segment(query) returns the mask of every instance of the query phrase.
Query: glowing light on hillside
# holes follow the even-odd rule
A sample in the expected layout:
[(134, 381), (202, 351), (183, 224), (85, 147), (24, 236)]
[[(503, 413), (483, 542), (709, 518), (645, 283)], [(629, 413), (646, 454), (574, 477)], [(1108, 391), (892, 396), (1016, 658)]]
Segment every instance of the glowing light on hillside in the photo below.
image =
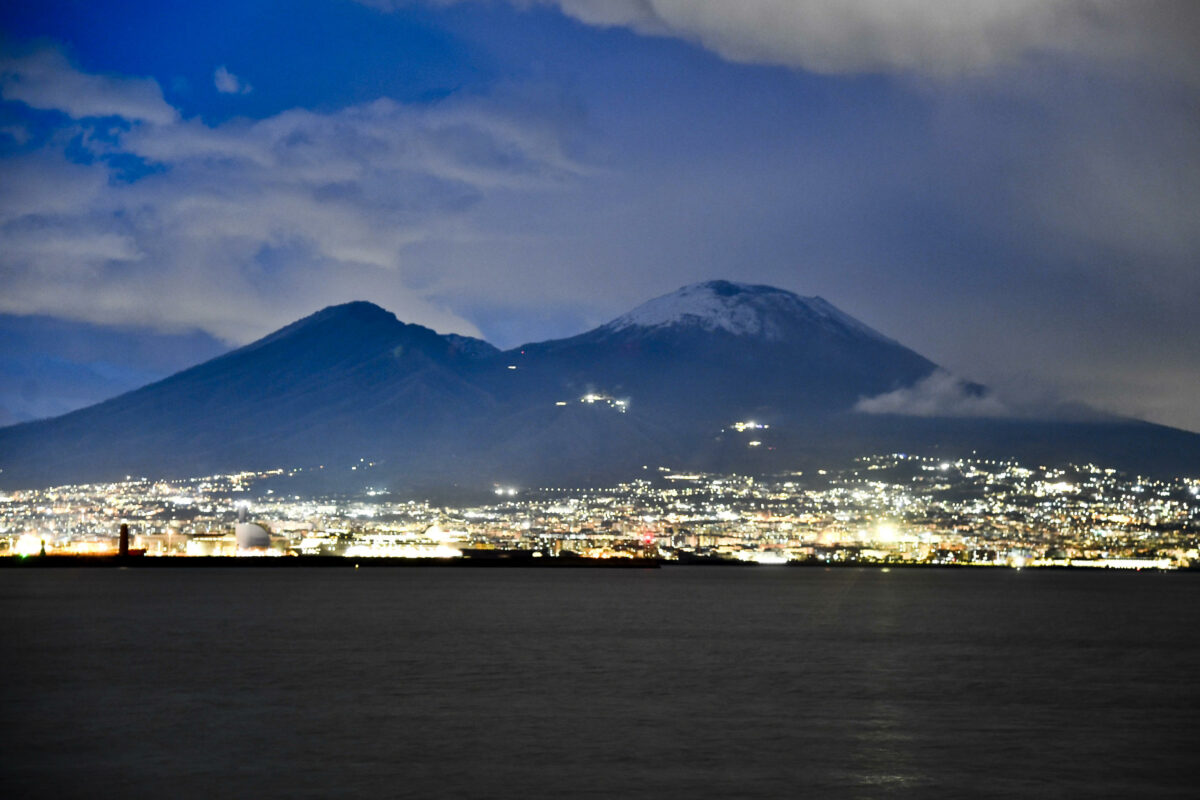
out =
[(588, 393), (581, 397), (579, 402), (592, 405), (599, 403), (615, 409), (622, 413), (626, 413), (629, 402), (627, 399), (619, 399), (606, 395), (595, 393)]

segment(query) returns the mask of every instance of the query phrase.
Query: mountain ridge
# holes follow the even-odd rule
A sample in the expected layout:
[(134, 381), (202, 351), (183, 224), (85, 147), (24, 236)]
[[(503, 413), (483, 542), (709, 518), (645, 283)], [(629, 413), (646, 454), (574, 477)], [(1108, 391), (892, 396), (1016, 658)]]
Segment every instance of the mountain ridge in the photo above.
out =
[[(860, 400), (918, 386), (938, 370), (937, 365), (823, 301), (762, 285), (710, 281), (683, 287), (577, 336), (501, 350), (476, 339), (405, 323), (375, 304), (359, 301), (326, 307), (248, 345), (128, 393), (57, 418), (0, 428), (0, 485), (13, 486), (89, 481), (135, 474), (170, 476), (369, 460), (383, 465), (377, 475), (389, 485), (486, 483), (495, 480), (563, 481), (622, 477), (646, 464), (762, 474), (799, 469), (820, 460), (898, 449), (967, 453), (982, 446), (999, 455), (1062, 453), (1063, 459), (1120, 459), (1125, 465), (1200, 466), (1200, 436), (1146, 423), (1081, 423), (980, 418), (925, 419), (853, 411)], [(771, 425), (749, 437), (732, 425), (741, 419)]]

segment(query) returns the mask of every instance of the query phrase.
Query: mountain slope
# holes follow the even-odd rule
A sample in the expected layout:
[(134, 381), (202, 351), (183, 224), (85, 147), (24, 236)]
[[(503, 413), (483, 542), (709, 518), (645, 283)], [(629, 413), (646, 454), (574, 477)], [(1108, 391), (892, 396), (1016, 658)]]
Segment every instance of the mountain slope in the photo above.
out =
[(937, 369), (933, 363), (848, 316), (820, 298), (806, 298), (771, 287), (714, 281), (692, 285), (651, 301), (601, 327), (569, 339), (525, 345), (506, 354), (522, 370), (529, 393), (598, 391), (628, 399), (631, 407), (670, 415), (680, 421), (708, 425), (765, 413), (781, 419), (848, 408), (859, 399), (910, 385)]
[(497, 351), (485, 343), (460, 337), (443, 337), (424, 327), (401, 323), (391, 314), (366, 302), (328, 308), (245, 347), (135, 391), (58, 418), (19, 425), (0, 431), (0, 463), (6, 483), (23, 474), (36, 482), (111, 477), (123, 474), (204, 474), (213, 470), (269, 467), (359, 456), (382, 438), (398, 443), (427, 439), (452, 423), (453, 414), (487, 407), (493, 400), (463, 376), (474, 363), (493, 357)]

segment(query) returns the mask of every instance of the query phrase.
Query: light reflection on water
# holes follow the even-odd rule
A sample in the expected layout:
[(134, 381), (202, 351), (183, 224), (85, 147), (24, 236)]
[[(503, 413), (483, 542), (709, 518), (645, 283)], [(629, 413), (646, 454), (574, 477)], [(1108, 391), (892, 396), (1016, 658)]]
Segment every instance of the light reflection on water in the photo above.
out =
[(1187, 795), (1191, 790), (1199, 689), (1193, 676), (1200, 650), (1200, 575), (1043, 572), (686, 567), (658, 571), (448, 570), (0, 570), (0, 600), (6, 613), (0, 773), (6, 796), (358, 795), (767, 797)]

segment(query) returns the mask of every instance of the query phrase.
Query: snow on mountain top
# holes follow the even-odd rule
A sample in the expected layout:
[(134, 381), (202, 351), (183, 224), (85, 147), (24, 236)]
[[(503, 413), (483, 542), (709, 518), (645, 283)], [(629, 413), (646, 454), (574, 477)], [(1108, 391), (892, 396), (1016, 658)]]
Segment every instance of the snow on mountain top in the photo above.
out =
[(718, 280), (688, 285), (670, 294), (653, 299), (603, 326), (603, 330), (613, 332), (633, 328), (654, 328), (679, 325), (694, 326), (710, 331), (723, 331), (735, 335), (780, 340), (798, 323), (806, 322), (836, 331), (886, 341), (890, 340), (819, 297), (804, 297), (773, 287)]

